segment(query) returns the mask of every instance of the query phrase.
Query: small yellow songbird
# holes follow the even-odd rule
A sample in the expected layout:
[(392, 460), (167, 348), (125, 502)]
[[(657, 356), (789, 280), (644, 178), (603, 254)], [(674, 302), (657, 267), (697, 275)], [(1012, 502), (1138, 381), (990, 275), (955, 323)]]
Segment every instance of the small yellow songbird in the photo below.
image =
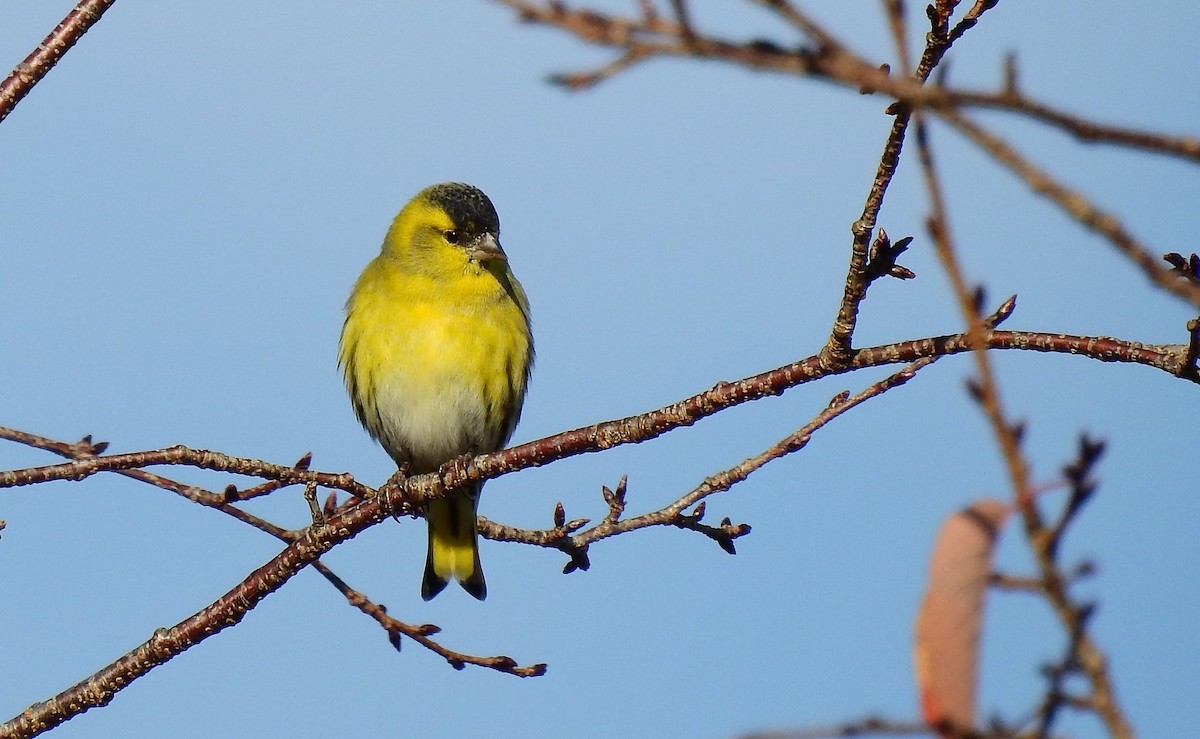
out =
[[(494, 452), (506, 445), (520, 417), (534, 356), (528, 301), (498, 241), (499, 219), (493, 204), (481, 190), (458, 182), (427, 187), (406, 204), (392, 223), (379, 254), (363, 271), (348, 300), (338, 359), (357, 416), (370, 435), (378, 441), (400, 467), (406, 464), (412, 474), (431, 472), (458, 455)], [(426, 601), (438, 594), (453, 576), (477, 600), (486, 598), (486, 585), (477, 550), (476, 519), (481, 484), (459, 489), (427, 505), (428, 551), (421, 592)]]

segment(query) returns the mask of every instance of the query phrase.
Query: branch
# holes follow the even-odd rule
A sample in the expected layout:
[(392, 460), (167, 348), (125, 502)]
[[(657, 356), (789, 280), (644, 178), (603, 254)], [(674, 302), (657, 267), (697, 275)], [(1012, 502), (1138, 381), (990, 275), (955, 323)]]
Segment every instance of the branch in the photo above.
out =
[[(1108, 659), (1086, 629), (1094, 608), (1089, 604), (1076, 602), (1069, 593), (1069, 588), (1075, 577), (1064, 574), (1058, 562), (1058, 548), (1066, 528), (1075, 518), (1080, 508), (1089, 500), (1095, 488), (1090, 472), (1104, 450), (1103, 442), (1094, 442), (1085, 435), (1080, 438), (1077, 459), (1063, 469), (1071, 490), (1058, 521), (1053, 527), (1045, 526), (1032, 501), (1028, 507), (1033, 513), (1024, 513), (1026, 534), (1037, 560), (1045, 596), (1057, 615), (1068, 636), (1066, 655), (1057, 668), (1064, 672), (1082, 672), (1092, 689), (1086, 699), (1080, 700), (1061, 694), (1062, 678), (1054, 675), (1055, 666), (1050, 668), (1048, 693), (1039, 712), (1040, 719), (1039, 736), (1048, 736), (1050, 723), (1061, 705), (1070, 705), (1091, 710), (1103, 721), (1111, 735), (1120, 739), (1132, 739), (1135, 734), (1116, 699), (1115, 689), (1108, 668)], [(1079, 569), (1086, 572), (1092, 569), (1088, 566)]]
[[(67, 720), (92, 708), (106, 705), (120, 691), (155, 667), (169, 660), (206, 639), (236, 624), (261, 601), (333, 547), (391, 516), (395, 510), (384, 507), (384, 496), (377, 496), (322, 523), (310, 526), (278, 555), (261, 567), (216, 601), (170, 629), (159, 628), (149, 640), (93, 675), (46, 701), (32, 705), (20, 715), (0, 726), (0, 738), (31, 737), (53, 728)], [(497, 657), (492, 668), (508, 670), (509, 658)], [(538, 665), (528, 669), (529, 674), (539, 674)]]
[(582, 72), (555, 74), (548, 77), (548, 81), (568, 88), (575, 91), (584, 90), (605, 81), (644, 60), (650, 58), (646, 52), (636, 49), (629, 49), (612, 61), (604, 66), (594, 70)]
[[(779, 395), (789, 389), (821, 378), (866, 368), (913, 362), (926, 357), (958, 354), (971, 350), (968, 334), (962, 333), (906, 341), (855, 350), (847, 368), (823, 369), (819, 354), (741, 380), (719, 383), (708, 390), (675, 403), (647, 413), (583, 427), (471, 459), (462, 458), (443, 465), (441, 472), (408, 478), (403, 485), (385, 485), (382, 491), (390, 493), (387, 505), (399, 515), (411, 515), (415, 504), (443, 495), (447, 489), (471, 481), (490, 479), (578, 454), (596, 452), (616, 446), (650, 440), (679, 427), (685, 427), (725, 409), (765, 397)], [(155, 465), (182, 465), (268, 478), (295, 484), (313, 482), (323, 487), (344, 490), (359, 498), (368, 498), (375, 492), (346, 473), (317, 472), (178, 445), (164, 449), (105, 456), (20, 470), (0, 471), (0, 489), (58, 480), (80, 480), (98, 473)], [(1186, 370), (1187, 345), (1149, 345), (1112, 338), (1047, 333), (992, 330), (985, 333), (984, 342), (988, 349), (1031, 351), (1070, 354), (1100, 361), (1142, 364), (1199, 384)], [(0, 436), (23, 433), (0, 426)]]
[(543, 663), (520, 667), (512, 658), (506, 656), (480, 657), (451, 650), (429, 637), (440, 632), (440, 628), (433, 624), (411, 625), (391, 617), (384, 606), (373, 602), (360, 592), (352, 588), (319, 560), (312, 565), (320, 574), (345, 596), (349, 603), (374, 620), (387, 632), (392, 646), (399, 652), (401, 635), (408, 637), (442, 657), (455, 669), (461, 670), (468, 665), (474, 665), (521, 677), (537, 677), (545, 674), (547, 666)]
[(1000, 138), (956, 111), (943, 109), (938, 111), (940, 117), (1024, 181), (1031, 190), (1051, 201), (1078, 223), (1109, 241), (1158, 286), (1195, 306), (1200, 307), (1200, 284), (1181, 279), (1171, 270), (1161, 265), (1159, 256), (1152, 252), (1126, 229), (1117, 217), (1100, 209), (1082, 194), (1066, 187), (1019, 153), (1016, 149)]
[[(995, 4), (995, 0), (977, 0), (955, 25), (950, 22), (956, 3), (941, 3), (930, 7), (931, 30), (913, 77), (895, 78), (850, 49), (786, 0), (754, 0), (772, 10), (815, 42), (818, 50), (790, 49), (771, 42), (753, 41), (742, 44), (698, 33), (689, 23), (667, 21), (647, 11), (641, 18), (616, 17), (589, 9), (570, 9), (560, 3), (537, 4), (523, 0), (498, 0), (518, 12), (522, 20), (559, 28), (589, 42), (625, 50), (616, 62), (595, 72), (558, 76), (558, 80), (576, 88), (590, 86), (638, 62), (656, 56), (681, 56), (717, 59), (753, 68), (820, 77), (871, 92), (882, 92), (892, 96), (901, 104), (892, 108), (895, 118), (861, 215), (852, 227), (851, 257), (842, 299), (822, 358), (828, 369), (836, 369), (849, 361), (858, 312), (870, 281), (866, 273), (868, 249), (886, 191), (897, 166), (911, 110), (929, 106), (947, 118), (961, 115), (953, 108), (967, 103), (1014, 110), (1109, 142), (1150, 146), (1165, 151), (1200, 151), (1200, 140), (1185, 144), (1154, 135), (1132, 136), (1129, 132), (1071, 117), (1021, 95), (1011, 83), (1003, 93), (992, 94), (958, 91), (923, 85), (949, 49)], [(1124, 232), (1114, 218), (1094, 210), (1073, 213), (1081, 222), (1111, 238), (1161, 285), (1195, 303), (1200, 304), (1200, 290), (1171, 280), (1149, 253)], [(903, 31), (898, 6), (888, 6), (895, 34)], [(1087, 203), (1073, 193), (1063, 191), (1059, 203)]]
[[(419, 505), (469, 481), (488, 479), (563, 458), (654, 438), (738, 404), (768, 396), (828, 375), (968, 351), (972, 347), (966, 333), (887, 345), (854, 351), (849, 367), (833, 371), (822, 369), (818, 355), (732, 383), (720, 383), (709, 390), (653, 412), (581, 428), (491, 454), (449, 461), (439, 472), (391, 481), (375, 492), (344, 474), (321, 473), (179, 446), (156, 451), (95, 457), (59, 464), (0, 473), (0, 488), (64, 479), (80, 479), (104, 471), (129, 470), (137, 465), (180, 464), (354, 491), (362, 501), (297, 533), (286, 549), (220, 599), (174, 627), (157, 631), (154, 637), (98, 673), (0, 727), (0, 737), (31, 736), (93, 707), (107, 704), (116, 692), (155, 667), (242, 619), (245, 614), (304, 567), (315, 562), (333, 546), (394, 515), (408, 514)], [(1152, 347), (1113, 339), (999, 331), (992, 330), (984, 336), (989, 347), (1079, 353), (1099, 360), (1137, 362), (1178, 374), (1187, 347)]]
[[(212, 508), (285, 541), (291, 541), (292, 533), (232, 505), (230, 497), (217, 494), (202, 488), (182, 483), (139, 469), (115, 470), (119, 474), (173, 492), (193, 502)], [(93, 442), (89, 434), (73, 445), (15, 429), (0, 426), (0, 438), (51, 452), (73, 460), (96, 459), (108, 446), (108, 442)]]
[(905, 5), (904, 0), (882, 0), (883, 7), (886, 14), (900, 64), (900, 69), (902, 76), (909, 76), (912, 72), (912, 64), (908, 47), (908, 40), (907, 23), (905, 17)]
[[(290, 467), (249, 458), (236, 457), (213, 451), (193, 449), (177, 445), (162, 449), (104, 456), (70, 453), (64, 456), (80, 457), (71, 462), (8, 472), (0, 473), (0, 488), (35, 484), (52, 480), (80, 480), (100, 472), (120, 472), (158, 465), (183, 465), (210, 470), (264, 478), (288, 484), (314, 483), (326, 488), (342, 490), (360, 498), (370, 496), (372, 489), (354, 480), (349, 473), (333, 473), (313, 472), (300, 465)], [(0, 437), (36, 446), (41, 446), (28, 440), (34, 435), (0, 426)], [(219, 507), (226, 499), (212, 500), (200, 494), (185, 496), (212, 507)], [(84, 443), (90, 443), (90, 437), (85, 437)]]
[(792, 730), (768, 731), (750, 733), (742, 736), (741, 739), (834, 739), (841, 737), (879, 736), (884, 737), (930, 737), (929, 728), (922, 722), (910, 720), (895, 720), (874, 716), (869, 716), (859, 720), (831, 726)]
[[(589, 522), (585, 519), (567, 522), (560, 502), (555, 513), (555, 528), (535, 531), (512, 528), (481, 519), (480, 530), (486, 537), (501, 541), (511, 541), (559, 549), (572, 557), (563, 571), (587, 570), (590, 565), (587, 555), (588, 546), (594, 542), (634, 530), (655, 526), (670, 526), (697, 531), (714, 540), (728, 553), (735, 554), (734, 540), (749, 533), (751, 528), (744, 524), (733, 525), (727, 517), (716, 527), (702, 523), (705, 499), (711, 495), (727, 491), (770, 462), (798, 451), (807, 445), (815, 432), (840, 415), (868, 400), (911, 380), (919, 370), (940, 358), (933, 356), (920, 359), (853, 396), (844, 392), (839, 394), (812, 420), (767, 449), (733, 467), (709, 476), (701, 484), (662, 509), (628, 519), (620, 519), (625, 507), (626, 478), (622, 478), (615, 491), (603, 490), (610, 512), (602, 522), (575, 534)], [(1011, 314), (1011, 301), (994, 317), (997, 324)]]
[[(706, 391), (647, 413), (583, 427), (474, 458), (461, 458), (443, 465), (441, 472), (408, 478), (403, 485), (385, 485), (382, 491), (389, 493), (387, 506), (399, 515), (411, 515), (416, 504), (443, 495), (447, 489), (471, 481), (490, 479), (578, 454), (597, 452), (616, 446), (650, 440), (679, 427), (685, 427), (725, 409), (765, 397), (779, 395), (789, 389), (821, 378), (871, 367), (914, 362), (922, 358), (963, 353), (972, 349), (967, 333), (961, 333), (906, 341), (855, 350), (848, 366), (838, 369), (823, 368), (819, 354), (741, 380), (719, 383)], [(20, 470), (0, 471), (0, 489), (60, 480), (80, 480), (98, 473), (155, 465), (182, 465), (267, 478), (295, 484), (313, 482), (323, 487), (344, 490), (359, 498), (368, 498), (375, 492), (346, 473), (317, 472), (178, 445), (163, 449), (105, 456)], [(1200, 385), (1186, 370), (1187, 345), (1149, 345), (1112, 338), (1049, 333), (990, 330), (982, 337), (987, 348), (1069, 354), (1106, 362), (1144, 364)], [(0, 436), (22, 433), (0, 426)]]
[(791, 25), (805, 34), (819, 47), (821, 52), (834, 52), (845, 47), (836, 38), (801, 10), (787, 0), (751, 0), (757, 4), (764, 6), (778, 15)]
[(100, 18), (114, 4), (115, 0), (81, 0), (56, 27), (0, 84), (0, 121), (4, 120), (15, 107), (64, 55)]
[[(1083, 437), (1079, 460), (1067, 469), (1066, 475), (1072, 484), (1072, 493), (1057, 528), (1048, 529), (1038, 507), (1030, 480), (1028, 461), (1021, 450), (1022, 426), (1007, 419), (979, 317), (977, 303), (968, 287), (955, 254), (939, 176), (922, 122), (918, 117), (918, 138), (923, 172), (932, 207), (929, 223), (939, 257), (950, 278), (968, 326), (979, 378), (971, 390), (988, 420), (1007, 467), (1017, 509), (1021, 512), (1026, 535), (1037, 560), (1044, 594), (1069, 636), (1071, 660), (1077, 655), (1092, 687), (1092, 707), (1114, 736), (1123, 739), (1133, 736), (1132, 731), (1117, 701), (1107, 669), (1107, 658), (1085, 629), (1090, 609), (1076, 605), (1067, 594), (1067, 581), (1056, 560), (1057, 546), (1064, 529), (1093, 491), (1088, 475), (1103, 448)], [(1041, 731), (1046, 734), (1060, 704), (1057, 698), (1059, 683), (1052, 679), (1048, 698), (1043, 705)]]
[(106, 705), (121, 690), (152, 669), (204, 640), (240, 622), (246, 613), (302, 569), (315, 561), (336, 544), (349, 539), (372, 524), (385, 520), (389, 515), (375, 499), (369, 501), (320, 525), (313, 525), (275, 557), (213, 603), (175, 626), (156, 630), (150, 639), (100, 671), (48, 700), (31, 706), (19, 716), (0, 726), (0, 738), (32, 737), (92, 708)]
[[(457, 669), (472, 664), (523, 677), (544, 675), (545, 665), (520, 667), (509, 657), (479, 657), (452, 650), (429, 638), (440, 629), (430, 624), (414, 626), (388, 616), (386, 607), (372, 601), (355, 589), (318, 559), (312, 566), (357, 609), (374, 620), (385, 629), (393, 646), (399, 651), (401, 635), (407, 636), (445, 659)], [(117, 473), (178, 494), (196, 503), (216, 509), (275, 537), (286, 544), (298, 538), (296, 532), (281, 528), (231, 505), (229, 495), (219, 495), (199, 487), (188, 485), (140, 469), (118, 470)], [(0, 438), (49, 451), (72, 459), (93, 458), (108, 446), (106, 442), (94, 443), (87, 437), (74, 444), (67, 444), (36, 435), (0, 427)], [(284, 484), (272, 481), (243, 492), (239, 499), (254, 497), (250, 491), (277, 490)], [(294, 469), (305, 469), (310, 456), (306, 455)]]
[[(874, 87), (887, 84), (887, 75), (875, 65), (856, 55), (818, 26), (793, 9), (793, 15), (779, 9), (788, 3), (771, 0), (761, 2), (784, 15), (818, 44), (819, 49), (785, 48), (766, 39), (740, 43), (699, 33), (692, 25), (664, 19), (651, 12), (644, 12), (640, 18), (621, 17), (586, 8), (570, 9), (560, 2), (535, 3), (524, 0), (495, 0), (514, 10), (521, 21), (558, 28), (586, 42), (636, 53), (642, 58), (661, 57), (678, 57), (720, 60), (759, 70), (773, 71), (803, 76), (812, 75), (839, 81), (855, 78), (855, 87)], [(570, 79), (576, 75), (559, 75)]]
[(910, 115), (907, 111), (900, 111), (895, 117), (884, 146), (877, 170), (860, 216), (852, 225), (851, 255), (842, 298), (828, 341), (821, 354), (825, 364), (832, 370), (849, 363), (852, 354), (852, 338), (856, 325), (860, 305), (865, 298), (870, 279), (867, 271), (868, 249), (884, 197), (897, 168)]
[[(589, 43), (624, 50), (627, 55), (600, 71), (553, 75), (551, 80), (577, 90), (607, 79), (633, 65), (629, 62), (659, 57), (682, 57), (717, 60), (754, 70), (814, 78), (871, 94), (885, 94), (907, 108), (928, 107), (939, 111), (979, 107), (1023, 115), (1063, 131), (1082, 141), (1128, 147), (1200, 163), (1200, 137), (1175, 136), (1105, 124), (1074, 115), (1020, 93), (1014, 83), (997, 92), (991, 92), (923, 84), (953, 43), (978, 22), (980, 15), (997, 4), (991, 0), (978, 0), (957, 24), (942, 23), (935, 12), (931, 37), (914, 76), (889, 76), (886, 66), (859, 56), (785, 0), (752, 0), (770, 8), (817, 43), (818, 49), (793, 48), (773, 41), (758, 39), (743, 43), (700, 34), (693, 29), (651, 15), (638, 19), (610, 15), (590, 9), (570, 9), (560, 2), (538, 4), (524, 0), (494, 0), (515, 10), (520, 20), (557, 28)], [(898, 29), (896, 11), (889, 6), (888, 13), (894, 36)], [(907, 71), (908, 65), (901, 53), (901, 67)]]
[(1012, 88), (997, 93), (949, 88), (941, 88), (929, 103), (930, 107), (943, 108), (975, 107), (998, 110), (1023, 115), (1061, 130), (1086, 143), (1100, 143), (1142, 150), (1151, 153), (1200, 162), (1200, 138), (1193, 136), (1174, 136), (1096, 122), (1071, 114), (1023, 94)]
[[(966, 334), (954, 334), (854, 350), (850, 366), (839, 369), (822, 368), (820, 354), (730, 383), (720, 383), (689, 398), (643, 414), (577, 428), (479, 457), (463, 458), (444, 464), (439, 473), (410, 477), (402, 488), (387, 486), (379, 490), (388, 494), (390, 506), (403, 506), (437, 497), (467, 481), (485, 480), (570, 457), (657, 438), (673, 429), (685, 427), (727, 408), (777, 394), (814, 380), (865, 368), (904, 364), (937, 355), (961, 354), (973, 348)], [(1105, 337), (1074, 336), (1036, 332), (991, 330), (983, 337), (989, 349), (1013, 349), (1079, 355), (1099, 361), (1129, 362), (1153, 367), (1185, 379), (1191, 379), (1181, 373), (1187, 348), (1183, 343), (1155, 346)], [(0, 487), (7, 487), (9, 473), (0, 473)]]

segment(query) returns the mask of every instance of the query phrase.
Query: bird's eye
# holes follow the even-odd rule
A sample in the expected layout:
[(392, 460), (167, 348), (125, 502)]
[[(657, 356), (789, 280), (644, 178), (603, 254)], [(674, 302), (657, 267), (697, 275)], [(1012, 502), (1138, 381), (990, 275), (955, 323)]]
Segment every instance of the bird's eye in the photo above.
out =
[(451, 244), (458, 244), (460, 240), (460, 235), (458, 231), (453, 229), (444, 231), (443, 235), (447, 242)]

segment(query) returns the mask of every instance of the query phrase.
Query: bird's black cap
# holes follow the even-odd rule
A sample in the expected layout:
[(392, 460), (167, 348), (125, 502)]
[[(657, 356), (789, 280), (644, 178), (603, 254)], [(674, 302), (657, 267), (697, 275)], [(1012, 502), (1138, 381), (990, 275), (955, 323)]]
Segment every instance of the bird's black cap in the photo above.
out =
[(434, 185), (426, 189), (424, 193), (428, 200), (444, 209), (456, 226), (477, 233), (489, 232), (495, 234), (499, 234), (499, 217), (492, 203), (483, 191), (471, 185), (451, 182)]

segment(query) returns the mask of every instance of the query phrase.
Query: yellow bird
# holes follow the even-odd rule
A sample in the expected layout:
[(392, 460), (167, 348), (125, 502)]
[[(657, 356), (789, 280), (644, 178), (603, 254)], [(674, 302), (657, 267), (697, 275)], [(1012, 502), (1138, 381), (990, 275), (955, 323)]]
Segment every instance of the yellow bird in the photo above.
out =
[[(430, 472), (457, 456), (497, 451), (506, 444), (519, 420), (534, 357), (528, 301), (499, 242), (499, 219), (493, 204), (481, 190), (462, 183), (443, 183), (422, 190), (399, 212), (387, 233), (380, 254), (366, 267), (349, 295), (338, 360), (358, 419), (396, 462), (414, 474)], [(453, 576), (477, 600), (486, 598), (486, 585), (478, 554), (476, 520), (481, 484), (455, 490), (427, 505), (428, 549), (421, 594), (426, 601), (438, 594)]]

